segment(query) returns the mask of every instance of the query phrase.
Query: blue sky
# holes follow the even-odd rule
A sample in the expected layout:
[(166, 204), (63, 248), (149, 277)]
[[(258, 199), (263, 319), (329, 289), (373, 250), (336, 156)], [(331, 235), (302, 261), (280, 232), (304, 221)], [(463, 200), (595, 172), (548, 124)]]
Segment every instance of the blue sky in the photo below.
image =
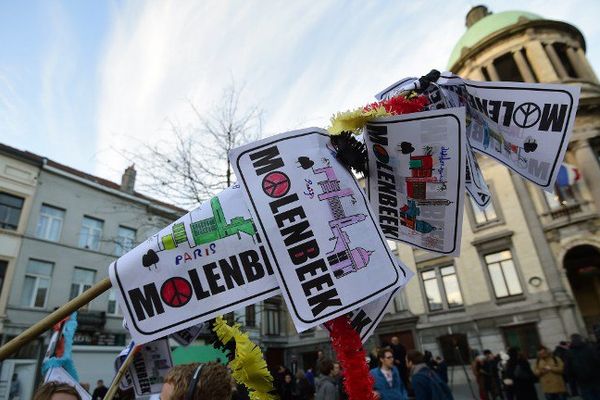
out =
[[(463, 32), (466, 12), (477, 3), (465, 1), (294, 1), (119, 1), (2, 1), (0, 8), (0, 142), (37, 153), (85, 171), (118, 181), (128, 161), (119, 154), (125, 148), (134, 149), (140, 142), (149, 143), (169, 140), (168, 120), (184, 126), (196, 121), (188, 102), (193, 102), (202, 112), (216, 105), (223, 88), (233, 80), (244, 85), (244, 100), (264, 109), (264, 135), (310, 126), (326, 126), (330, 114), (372, 101), (374, 94), (399, 78), (410, 75), (421, 75), (432, 68), (445, 69), (452, 48)], [(571, 23), (582, 31), (588, 44), (588, 56), (595, 70), (600, 72), (600, 25), (597, 21), (600, 5), (597, 1), (497, 1), (485, 2), (493, 12), (521, 9)]]

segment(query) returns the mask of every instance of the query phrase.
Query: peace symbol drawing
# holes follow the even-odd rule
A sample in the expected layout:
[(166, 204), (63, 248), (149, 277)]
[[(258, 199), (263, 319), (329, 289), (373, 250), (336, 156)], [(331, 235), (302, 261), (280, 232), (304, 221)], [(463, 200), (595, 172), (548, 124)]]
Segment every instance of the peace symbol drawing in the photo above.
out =
[(265, 194), (270, 197), (275, 198), (279, 198), (287, 194), (291, 186), (289, 177), (285, 173), (277, 171), (275, 171), (266, 175), (263, 179), (262, 184), (262, 188)]
[(188, 303), (192, 296), (192, 288), (189, 282), (183, 278), (179, 277), (173, 277), (164, 282), (161, 288), (160, 294), (163, 301), (168, 305), (176, 308), (181, 307)]
[(539, 120), (541, 116), (541, 112), (540, 107), (536, 104), (531, 102), (527, 102), (522, 104), (516, 108), (513, 114), (513, 120), (516, 125), (522, 128), (528, 128), (534, 126)]

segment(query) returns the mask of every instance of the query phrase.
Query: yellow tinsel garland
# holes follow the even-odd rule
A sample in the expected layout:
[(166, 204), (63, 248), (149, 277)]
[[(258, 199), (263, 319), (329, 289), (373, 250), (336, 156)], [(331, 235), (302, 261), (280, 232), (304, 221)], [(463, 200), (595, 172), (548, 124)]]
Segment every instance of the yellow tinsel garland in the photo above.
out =
[(331, 125), (328, 129), (328, 132), (332, 135), (338, 135), (345, 131), (356, 133), (360, 133), (360, 130), (364, 127), (366, 123), (376, 118), (380, 117), (391, 116), (382, 105), (378, 107), (369, 109), (362, 108), (351, 111), (341, 112), (334, 115), (331, 119)]
[(219, 339), (223, 344), (227, 344), (231, 339), (235, 340), (235, 358), (230, 361), (228, 365), (232, 371), (232, 375), (236, 382), (245, 385), (249, 392), (249, 395), (252, 400), (273, 400), (277, 397), (269, 393), (273, 390), (273, 378), (269, 372), (261, 351), (259, 347), (249, 339), (248, 334), (241, 331), (238, 324), (231, 326), (226, 323), (220, 315), (216, 320), (213, 329)]

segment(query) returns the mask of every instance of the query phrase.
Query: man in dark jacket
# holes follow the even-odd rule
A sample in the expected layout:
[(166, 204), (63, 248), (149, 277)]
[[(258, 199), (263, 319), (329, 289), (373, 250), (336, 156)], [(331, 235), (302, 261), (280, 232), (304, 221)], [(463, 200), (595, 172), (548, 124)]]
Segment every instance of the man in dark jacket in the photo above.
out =
[(424, 355), (416, 350), (411, 350), (407, 352), (407, 366), (411, 374), (411, 381), (416, 400), (453, 400), (453, 396), (447, 384), (442, 381), (437, 374), (426, 365)]
[(97, 386), (93, 392), (92, 396), (92, 400), (102, 400), (108, 391), (108, 390), (104, 385), (103, 380), (98, 380), (97, 382)]
[(405, 362), (406, 354), (406, 350), (404, 346), (400, 342), (398, 336), (393, 336), (391, 339), (391, 344), (390, 348), (392, 349), (394, 358), (394, 364), (398, 370), (401, 378), (406, 387), (408, 385), (408, 372), (406, 368), (406, 360)]
[(600, 399), (600, 358), (595, 348), (584, 341), (581, 335), (574, 333), (571, 337), (571, 343), (569, 351), (567, 355), (566, 370), (569, 379), (576, 382), (580, 392), (580, 396), (585, 400)]

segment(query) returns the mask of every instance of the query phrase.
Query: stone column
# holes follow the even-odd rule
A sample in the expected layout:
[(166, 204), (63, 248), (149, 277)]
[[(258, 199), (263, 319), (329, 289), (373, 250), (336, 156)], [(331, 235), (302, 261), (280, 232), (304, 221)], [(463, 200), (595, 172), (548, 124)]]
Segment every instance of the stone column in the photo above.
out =
[(520, 49), (512, 53), (513, 57), (521, 75), (525, 82), (536, 82), (536, 80)]
[(598, 83), (598, 79), (585, 54), (582, 48), (578, 47), (575, 51), (576, 51), (577, 57), (581, 65), (585, 66), (588, 72), (588, 76), (590, 77), (593, 82)]
[(585, 182), (592, 195), (595, 207), (597, 211), (600, 211), (600, 165), (594, 151), (591, 147), (588, 140), (582, 139), (572, 145), (572, 151), (574, 152), (577, 163), (577, 168), (581, 171), (583, 179)]
[(484, 76), (480, 67), (475, 67), (468, 73), (466, 77), (467, 77), (470, 79), (480, 81), (484, 81), (486, 80)]
[(567, 47), (566, 52), (570, 62), (573, 68), (577, 74), (578, 78), (587, 79), (591, 79), (585, 66), (580, 61), (575, 50), (571, 47)]
[(526, 56), (540, 82), (550, 82), (559, 80), (559, 77), (548, 57), (548, 55), (544, 49), (543, 45), (538, 41), (533, 41), (525, 44)]
[(488, 74), (489, 75), (491, 80), (494, 81), (500, 81), (500, 79), (496, 69), (492, 62), (486, 66), (486, 67)]
[(560, 79), (564, 79), (568, 77), (568, 73), (563, 65), (552, 44), (546, 44), (545, 47), (547, 53)]
[(536, 210), (532, 205), (533, 203), (525, 182), (522, 177), (510, 171), (511, 178), (527, 225), (547, 281), (547, 284), (555, 300), (560, 303), (564, 303), (569, 301), (567, 293), (562, 284), (559, 269), (547, 239)]

